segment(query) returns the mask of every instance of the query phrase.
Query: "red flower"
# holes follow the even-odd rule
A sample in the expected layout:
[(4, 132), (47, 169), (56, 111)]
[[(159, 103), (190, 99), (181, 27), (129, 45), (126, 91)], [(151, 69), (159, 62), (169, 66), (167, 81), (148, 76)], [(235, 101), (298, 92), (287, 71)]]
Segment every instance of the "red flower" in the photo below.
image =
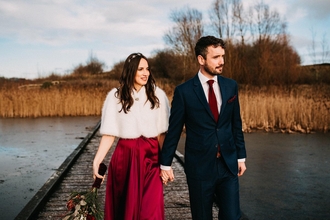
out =
[[(101, 183), (103, 179), (97, 178), (96, 179), (91, 189), (87, 191), (77, 192), (72, 192), (68, 201), (66, 204), (68, 211), (62, 218), (64, 220), (74, 219), (97, 220), (103, 220), (103, 212), (100, 210), (102, 209), (97, 198), (98, 189), (100, 188)], [(106, 165), (102, 162), (99, 167), (98, 173), (103, 176), (107, 169)]]
[(75, 208), (75, 204), (73, 200), (71, 198), (67, 203), (67, 209), (70, 211), (74, 209)]

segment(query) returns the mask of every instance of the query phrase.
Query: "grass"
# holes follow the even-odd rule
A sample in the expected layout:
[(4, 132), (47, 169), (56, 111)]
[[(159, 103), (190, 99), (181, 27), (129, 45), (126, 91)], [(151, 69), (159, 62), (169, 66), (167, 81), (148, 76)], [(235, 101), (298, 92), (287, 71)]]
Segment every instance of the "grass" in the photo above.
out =
[(330, 85), (294, 85), (285, 87), (272, 86), (259, 88), (248, 86), (242, 86), (240, 93), (241, 112), (243, 123), (243, 130), (247, 132), (255, 130), (261, 130), (277, 132), (285, 132), (289, 133), (296, 132), (309, 133), (313, 131), (320, 131), (325, 132), (329, 131), (330, 119)]
[[(241, 85), (240, 88), (239, 98), (244, 132), (251, 132), (257, 130), (261, 130), (269, 132), (280, 132), (291, 133), (295, 132), (310, 133), (315, 131), (320, 132), (328, 132), (330, 125), (330, 85), (320, 84), (316, 85), (303, 85), (281, 86), (256, 87), (247, 85)], [(76, 79), (57, 79), (53, 81), (45, 81), (46, 79), (34, 81), (0, 81), (0, 117), (4, 118), (27, 117), (50, 117), (73, 116), (96, 116), (101, 114), (102, 105), (107, 94), (111, 89), (118, 85), (118, 81), (114, 80), (94, 77), (96, 78)], [(165, 91), (171, 101), (174, 89), (174, 85), (167, 81), (163, 80), (157, 80), (159, 86)]]
[(46, 84), (30, 83), (22, 85), (15, 85), (15, 83), (11, 82), (1, 87), (0, 92), (0, 117), (6, 118), (19, 117), (44, 117), (67, 116), (83, 116), (100, 115), (102, 105), (107, 93), (112, 88), (119, 84), (115, 81), (103, 80), (102, 81), (64, 82), (60, 82), (56, 84)]

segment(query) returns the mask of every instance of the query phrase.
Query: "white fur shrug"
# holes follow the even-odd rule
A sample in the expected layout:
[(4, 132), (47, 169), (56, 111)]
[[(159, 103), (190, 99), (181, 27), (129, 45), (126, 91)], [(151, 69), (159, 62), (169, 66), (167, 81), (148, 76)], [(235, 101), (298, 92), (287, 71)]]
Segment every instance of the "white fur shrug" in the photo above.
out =
[(160, 102), (160, 107), (158, 108), (151, 109), (151, 103), (146, 101), (147, 97), (144, 85), (139, 92), (133, 91), (132, 97), (133, 95), (134, 102), (129, 111), (126, 115), (123, 111), (119, 112), (123, 106), (119, 103), (119, 99), (115, 97), (116, 87), (109, 92), (103, 105), (100, 131), (101, 135), (110, 135), (122, 138), (137, 138), (141, 136), (148, 137), (155, 137), (161, 133), (166, 132), (168, 128), (169, 108), (169, 101), (164, 91), (157, 87), (156, 86), (155, 93)]

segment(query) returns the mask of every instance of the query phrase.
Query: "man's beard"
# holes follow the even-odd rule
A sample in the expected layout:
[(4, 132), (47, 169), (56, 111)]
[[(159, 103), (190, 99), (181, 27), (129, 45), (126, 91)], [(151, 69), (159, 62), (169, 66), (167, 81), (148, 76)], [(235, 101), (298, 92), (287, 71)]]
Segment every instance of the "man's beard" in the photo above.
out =
[(204, 70), (209, 74), (213, 76), (218, 75), (220, 75), (222, 72), (222, 70), (216, 71), (216, 69), (212, 70), (210, 69), (207, 63), (204, 65)]

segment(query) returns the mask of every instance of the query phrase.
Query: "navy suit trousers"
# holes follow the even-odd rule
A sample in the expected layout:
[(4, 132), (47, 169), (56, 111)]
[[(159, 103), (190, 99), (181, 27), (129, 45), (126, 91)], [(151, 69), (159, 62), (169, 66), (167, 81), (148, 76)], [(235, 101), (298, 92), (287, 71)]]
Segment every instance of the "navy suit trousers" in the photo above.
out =
[(217, 161), (218, 173), (215, 173), (213, 177), (209, 179), (205, 180), (190, 178), (187, 175), (187, 181), (188, 183), (190, 200), (192, 217), (193, 220), (213, 220), (212, 209), (215, 199), (219, 207), (218, 219), (225, 220), (236, 220), (240, 219), (241, 213), (239, 205), (239, 183), (238, 176), (231, 173), (226, 166), (222, 158), (219, 158)]

